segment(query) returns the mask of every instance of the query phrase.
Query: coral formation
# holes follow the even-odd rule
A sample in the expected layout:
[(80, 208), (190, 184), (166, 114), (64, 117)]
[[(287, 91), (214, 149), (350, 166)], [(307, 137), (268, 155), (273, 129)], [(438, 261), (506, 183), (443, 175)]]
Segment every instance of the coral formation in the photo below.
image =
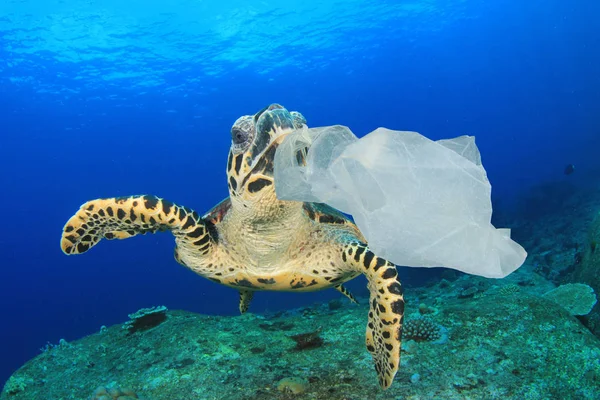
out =
[(278, 382), (277, 389), (281, 392), (295, 395), (304, 393), (307, 389), (308, 383), (305, 379), (293, 377), (283, 378)]
[(115, 387), (109, 388), (102, 386), (96, 389), (90, 398), (90, 400), (135, 400), (140, 398), (137, 395), (132, 389)]
[(322, 328), (320, 327), (316, 330), (311, 332), (298, 334), (289, 337), (297, 343), (293, 350), (298, 351), (316, 348), (322, 346), (324, 342), (320, 335)]
[(439, 340), (442, 336), (441, 327), (431, 320), (431, 319), (424, 317), (417, 318), (406, 321), (403, 328), (403, 339), (411, 339), (417, 341), (434, 341)]
[(14, 395), (18, 393), (23, 392), (27, 388), (27, 384), (26, 380), (22, 377), (16, 376), (11, 376), (5, 384), (3, 391), (9, 395)]
[(570, 312), (571, 315), (577, 315), (582, 316), (589, 313), (597, 302), (597, 299), (593, 289), (589, 285), (578, 283), (572, 283), (568, 284), (562, 285), (544, 294), (545, 297), (558, 304), (565, 309)]
[(154, 307), (141, 309), (134, 313), (127, 316), (131, 319), (123, 325), (123, 329), (127, 329), (130, 334), (140, 331), (144, 331), (157, 326), (165, 321), (167, 317), (166, 310), (168, 309), (164, 306), (156, 306)]
[(471, 298), (475, 297), (476, 294), (480, 293), (480, 289), (478, 287), (474, 286), (469, 286), (458, 293), (457, 297), (462, 299)]
[(509, 295), (516, 294), (520, 292), (520, 287), (516, 284), (509, 284), (503, 286), (499, 289), (499, 293), (507, 296)]

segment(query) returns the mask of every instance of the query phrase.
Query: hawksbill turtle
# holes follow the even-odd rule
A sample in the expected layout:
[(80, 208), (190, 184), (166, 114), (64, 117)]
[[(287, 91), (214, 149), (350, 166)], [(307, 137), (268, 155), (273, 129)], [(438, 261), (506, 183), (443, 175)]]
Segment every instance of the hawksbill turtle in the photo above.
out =
[[(364, 237), (354, 223), (343, 214), (326, 204), (278, 200), (274, 187), (274, 158), (278, 147), (287, 135), (307, 123), (299, 112), (290, 112), (279, 104), (272, 104), (252, 116), (241, 116), (230, 129), (232, 142), (227, 161), (228, 197), (203, 216), (191, 209), (152, 195), (106, 198), (87, 201), (65, 224), (61, 239), (61, 248), (67, 255), (85, 253), (102, 239), (125, 239), (140, 234), (170, 231), (175, 237), (175, 260), (203, 277), (240, 291), (240, 312), (246, 312), (255, 291), (263, 290), (303, 292), (334, 288), (354, 300), (342, 284), (361, 274), (366, 276), (370, 293), (370, 307), (366, 332), (366, 347), (372, 355), (381, 387), (385, 389), (390, 386), (399, 367), (404, 304), (402, 287), (394, 264), (379, 257), (370, 250)], [(296, 154), (301, 163), (306, 158), (306, 151)]]

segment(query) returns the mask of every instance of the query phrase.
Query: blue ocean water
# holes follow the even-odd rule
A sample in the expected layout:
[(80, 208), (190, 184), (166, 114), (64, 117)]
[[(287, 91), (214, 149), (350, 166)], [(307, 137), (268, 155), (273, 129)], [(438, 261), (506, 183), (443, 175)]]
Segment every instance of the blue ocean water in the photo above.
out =
[[(232, 124), (239, 115), (252, 114), (274, 101), (304, 114), (310, 126), (344, 124), (361, 136), (380, 126), (402, 130), (415, 130), (435, 140), (466, 134), (475, 135), (492, 185), (495, 203), (509, 203), (530, 186), (541, 182), (566, 179), (584, 185), (599, 177), (600, 112), (600, 33), (595, 16), (600, 12), (600, 3), (593, 1), (507, 1), (483, 2), (474, 0), (368, 1), (191, 1), (3, 0), (0, 4), (0, 180), (3, 229), (0, 234), (1, 382), (47, 343), (75, 339), (126, 319), (128, 313), (154, 304), (210, 314), (237, 315), (238, 293), (202, 279), (174, 262), (172, 236), (164, 234), (106, 243), (79, 257), (64, 257), (58, 244), (63, 224), (84, 201), (100, 197), (152, 193), (203, 212), (227, 196), (225, 168)], [(337, 297), (335, 292), (308, 294), (259, 293), (254, 300), (253, 311), (275, 310)], [(409, 270), (404, 281), (417, 283), (432, 272)], [(564, 165), (574, 162), (578, 174), (564, 176)]]

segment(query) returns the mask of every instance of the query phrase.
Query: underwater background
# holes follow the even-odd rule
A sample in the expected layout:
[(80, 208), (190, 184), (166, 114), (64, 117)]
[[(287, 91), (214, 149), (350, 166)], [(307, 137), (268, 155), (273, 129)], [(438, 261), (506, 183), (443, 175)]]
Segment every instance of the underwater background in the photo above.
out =
[[(502, 227), (511, 227), (517, 242), (528, 237), (518, 219), (534, 219), (552, 212), (567, 225), (570, 217), (561, 206), (564, 198), (600, 187), (600, 30), (597, 23), (599, 1), (438, 0), (402, 1), (192, 1), (1, 0), (0, 5), (0, 207), (3, 213), (0, 235), (0, 383), (48, 343), (69, 342), (126, 320), (130, 312), (155, 305), (213, 315), (238, 315), (238, 293), (197, 276), (173, 261), (173, 236), (164, 234), (106, 243), (79, 257), (66, 257), (59, 248), (60, 231), (68, 218), (89, 198), (151, 193), (204, 212), (227, 196), (225, 170), (232, 123), (241, 115), (252, 114), (274, 101), (304, 114), (310, 127), (343, 124), (360, 136), (380, 127), (417, 131), (433, 140), (474, 134), (493, 188), (492, 196)], [(325, 291), (306, 294), (259, 292), (254, 298), (251, 313), (275, 312), (339, 298), (339, 292)], [(399, 273), (405, 285), (416, 287), (439, 278), (440, 270), (402, 268)], [(361, 278), (349, 283), (348, 288), (364, 293), (365, 281)], [(524, 212), (523, 201), (538, 201)], [(575, 172), (564, 169), (573, 163)]]

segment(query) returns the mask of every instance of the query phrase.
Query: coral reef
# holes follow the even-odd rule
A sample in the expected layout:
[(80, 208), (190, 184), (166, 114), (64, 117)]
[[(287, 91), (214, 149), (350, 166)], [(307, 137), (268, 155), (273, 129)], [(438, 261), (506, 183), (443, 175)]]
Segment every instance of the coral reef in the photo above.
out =
[[(588, 284), (596, 294), (600, 293), (600, 252), (597, 247), (600, 242), (600, 186), (595, 180), (584, 186), (577, 186), (552, 183), (532, 190), (537, 192), (536, 199), (529, 207), (523, 208), (521, 218), (512, 220), (513, 234), (529, 252), (527, 264), (524, 268), (531, 272), (530, 276), (536, 279), (541, 277), (556, 285), (568, 283)], [(588, 314), (578, 317), (591, 332), (600, 338), (600, 305), (598, 301)], [(539, 292), (546, 283), (537, 281), (535, 289)], [(521, 205), (532, 200), (531, 196), (520, 201)], [(544, 208), (543, 212), (537, 214), (534, 209), (538, 207)], [(547, 191), (550, 186), (561, 189)]]
[[(596, 293), (600, 293), (600, 249), (598, 245), (600, 242), (600, 206), (595, 208), (596, 212), (589, 228), (587, 240), (582, 249), (580, 261), (572, 273), (568, 276), (567, 280), (571, 282), (578, 282), (585, 283), (592, 287)], [(590, 313), (586, 316), (584, 320), (586, 324), (594, 334), (600, 337), (600, 304), (596, 303)]]
[[(428, 319), (448, 329), (449, 339), (443, 343), (404, 340), (401, 366), (393, 386), (385, 392), (379, 389), (370, 356), (365, 348), (364, 337), (368, 300), (361, 306), (346, 304), (332, 311), (327, 303), (273, 315), (246, 314), (236, 317), (205, 316), (181, 311), (167, 311), (167, 320), (154, 328), (132, 334), (116, 325), (65, 346), (51, 347), (17, 371), (0, 396), (0, 400), (51, 399), (88, 399), (98, 385), (129, 387), (136, 396), (149, 400), (176, 399), (237, 399), (242, 400), (293, 399), (421, 399), (425, 398), (480, 399), (600, 398), (600, 341), (564, 308), (542, 296), (553, 285), (545, 285), (526, 269), (510, 276), (511, 282), (534, 282), (508, 298), (492, 286), (477, 298), (458, 299), (456, 294), (467, 284), (479, 286), (479, 279), (465, 276), (448, 285), (434, 285), (427, 288), (407, 288), (407, 323), (419, 320), (419, 305), (428, 304)], [(301, 335), (318, 332), (323, 345), (303, 351), (292, 351), (290, 336)]]

